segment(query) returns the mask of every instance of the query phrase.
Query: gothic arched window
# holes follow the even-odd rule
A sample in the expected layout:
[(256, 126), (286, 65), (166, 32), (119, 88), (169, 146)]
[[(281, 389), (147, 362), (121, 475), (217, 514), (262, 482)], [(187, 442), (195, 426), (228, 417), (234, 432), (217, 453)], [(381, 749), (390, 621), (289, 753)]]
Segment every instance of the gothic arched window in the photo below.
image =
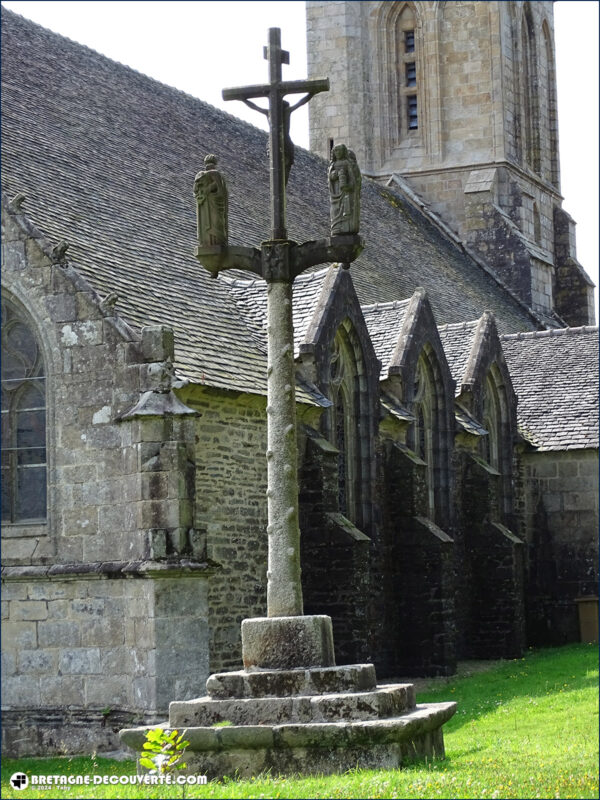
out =
[(403, 3), (395, 19), (395, 42), (397, 73), (397, 86), (399, 110), (399, 138), (403, 138), (409, 133), (419, 128), (418, 76), (417, 69), (417, 47), (415, 35), (415, 13), (413, 7), (407, 3)]
[(536, 172), (540, 173), (540, 146), (539, 113), (538, 79), (537, 70), (537, 52), (533, 21), (530, 7), (526, 4), (521, 24), (522, 102), (522, 125), (524, 144), (524, 153), (527, 164)]
[(512, 513), (513, 501), (513, 488), (512, 484), (513, 462), (511, 425), (510, 418), (510, 403), (505, 382), (498, 364), (494, 363), (490, 368), (483, 383), (482, 420), (488, 434), (481, 443), (481, 455), (498, 474), (497, 480), (492, 484), (493, 488), (492, 500), (494, 513), (498, 514), (501, 521)]
[(500, 406), (497, 389), (489, 373), (484, 384), (483, 407), (483, 424), (488, 433), (487, 437), (483, 437), (484, 459), (494, 468), (499, 470), (499, 429), (501, 416), (500, 411)]
[(539, 210), (537, 203), (533, 202), (533, 217), (534, 239), (537, 244), (540, 245), (542, 244), (541, 226), (541, 218)]
[(338, 451), (338, 499), (340, 512), (358, 526), (368, 524), (369, 514), (365, 504), (369, 495), (369, 423), (366, 417), (368, 409), (366, 374), (360, 344), (350, 321), (346, 319), (338, 328), (332, 344), (329, 365), (328, 387), (327, 391), (332, 404), (325, 418), (328, 439), (335, 445)]
[(553, 47), (548, 22), (544, 21), (542, 28), (544, 43), (544, 60), (546, 95), (545, 101), (546, 117), (546, 123), (549, 134), (545, 173), (546, 177), (557, 187), (559, 180), (558, 157), (558, 134), (556, 88), (556, 82)]
[(341, 513), (347, 516), (348, 512), (347, 484), (348, 476), (348, 451), (346, 431), (347, 419), (347, 403), (344, 397), (344, 390), (340, 387), (338, 391), (337, 401), (335, 405), (335, 429), (336, 439), (335, 443), (338, 450), (338, 495), (339, 509)]
[(435, 518), (434, 446), (433, 448), (435, 417), (435, 387), (433, 373), (430, 364), (424, 353), (419, 359), (415, 373), (413, 392), (413, 412), (415, 420), (413, 426), (412, 446), (415, 452), (426, 464), (426, 474), (428, 505), (430, 517)]
[(508, 4), (511, 23), (511, 51), (513, 70), (512, 83), (513, 81), (514, 103), (513, 107), (514, 121), (514, 152), (516, 160), (521, 164), (524, 158), (523, 151), (522, 101), (521, 100), (522, 89), (520, 77), (519, 60), (519, 41), (520, 37), (518, 21), (516, 17), (514, 4), (510, 3)]
[(46, 519), (46, 407), (45, 374), (42, 353), (32, 328), (13, 304), (3, 298), (2, 305), (1, 349), (2, 419), (1, 466), (2, 470), (2, 519), (3, 523), (41, 521)]

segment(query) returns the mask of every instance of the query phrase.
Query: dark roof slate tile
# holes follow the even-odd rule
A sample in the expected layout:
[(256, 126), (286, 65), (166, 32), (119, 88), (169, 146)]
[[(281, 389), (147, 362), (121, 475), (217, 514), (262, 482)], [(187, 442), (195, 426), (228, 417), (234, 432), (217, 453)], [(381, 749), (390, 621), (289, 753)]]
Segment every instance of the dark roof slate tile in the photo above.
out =
[(439, 326), (438, 330), (444, 351), (452, 377), (456, 384), (456, 392), (460, 393), (469, 358), (472, 351), (479, 320)]
[[(230, 244), (258, 245), (268, 234), (268, 168), (265, 133), (244, 122), (2, 9), (2, 184), (9, 198), (21, 191), (28, 196), (23, 210), (51, 241), (69, 240), (68, 260), (102, 297), (117, 292), (117, 311), (135, 330), (154, 322), (175, 327), (177, 369), (190, 380), (247, 392), (264, 392), (266, 361), (253, 313), (243, 314), (226, 280), (213, 281), (193, 257), (196, 231), (192, 182), (207, 152), (216, 152), (230, 189)], [(535, 318), (401, 194), (365, 178), (362, 197), (362, 228), (368, 246), (351, 270), (361, 304), (411, 296), (417, 284), (426, 287), (439, 323), (453, 323), (479, 316), (484, 308), (492, 308), (503, 332), (535, 329)], [(328, 236), (329, 214), (326, 161), (298, 147), (288, 187), (288, 227), (291, 238), (301, 241)]]
[[(266, 283), (259, 279), (254, 280), (232, 279), (226, 279), (231, 295), (256, 339), (258, 345), (266, 352), (267, 304)], [(296, 358), (299, 354), (299, 348), (304, 340), (330, 268), (326, 268), (318, 271), (301, 275), (295, 280), (293, 288), (294, 350)]]
[(381, 380), (387, 379), (390, 364), (411, 299), (406, 300), (383, 303), (378, 303), (361, 307), (363, 314), (376, 354), (382, 365), (381, 370)]
[(502, 346), (518, 400), (517, 413), (519, 428), (524, 437), (539, 450), (561, 450), (598, 447), (598, 327), (583, 327), (501, 336)]

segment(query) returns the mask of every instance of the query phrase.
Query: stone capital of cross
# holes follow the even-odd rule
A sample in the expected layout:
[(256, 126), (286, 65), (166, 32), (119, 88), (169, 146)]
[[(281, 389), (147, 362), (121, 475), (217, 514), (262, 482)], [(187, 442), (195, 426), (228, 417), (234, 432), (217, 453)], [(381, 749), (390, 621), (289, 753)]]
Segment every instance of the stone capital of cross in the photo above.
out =
[[(269, 28), (269, 44), (263, 50), (265, 59), (269, 62), (269, 83), (236, 88), (224, 89), (222, 95), (224, 100), (240, 100), (255, 110), (267, 115), (269, 120), (269, 143), (271, 206), (271, 240), (285, 240), (287, 236), (285, 217), (286, 145), (286, 136), (289, 141), (288, 145), (292, 147), (289, 137), (289, 117), (293, 111), (308, 101), (317, 93), (329, 90), (329, 79), (282, 81), (282, 64), (289, 64), (289, 53), (281, 48), (281, 32), (279, 28)], [(286, 95), (301, 93), (306, 95), (293, 106), (284, 105)], [(269, 110), (263, 109), (251, 102), (251, 98), (268, 97)]]

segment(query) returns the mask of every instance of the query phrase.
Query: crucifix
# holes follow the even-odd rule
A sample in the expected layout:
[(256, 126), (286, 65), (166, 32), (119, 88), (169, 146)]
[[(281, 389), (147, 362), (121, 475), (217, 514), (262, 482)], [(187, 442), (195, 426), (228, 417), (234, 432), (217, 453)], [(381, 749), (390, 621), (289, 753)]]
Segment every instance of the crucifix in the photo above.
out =
[[(300, 244), (288, 239), (286, 225), (286, 185), (293, 158), (293, 145), (289, 136), (289, 124), (291, 113), (318, 93), (329, 89), (329, 79), (282, 81), (282, 64), (289, 64), (289, 54), (281, 48), (280, 28), (271, 28), (264, 54), (269, 64), (269, 84), (222, 90), (224, 100), (240, 100), (269, 118), (269, 142), (271, 238), (261, 244), (261, 248), (228, 246), (226, 239), (226, 222), (218, 226), (221, 238), (213, 239), (200, 236), (196, 256), (215, 278), (224, 269), (245, 269), (258, 275), (267, 281), (267, 326), (268, 348), (267, 386), (268, 556), (267, 587), (267, 620), (245, 620), (242, 627), (243, 638), (245, 623), (275, 621), (270, 618), (303, 617), (300, 561), (295, 390), (292, 304), (292, 285), (295, 277), (311, 266), (331, 262), (342, 262), (345, 267), (358, 257), (364, 246), (358, 231)], [(214, 156), (206, 156), (207, 170), (196, 176), (197, 196), (205, 197), (203, 186), (219, 187)], [(292, 93), (305, 95), (292, 107), (284, 98)], [(268, 97), (268, 110), (259, 107), (251, 100)], [(247, 657), (254, 666), (268, 666), (269, 659), (261, 661)]]

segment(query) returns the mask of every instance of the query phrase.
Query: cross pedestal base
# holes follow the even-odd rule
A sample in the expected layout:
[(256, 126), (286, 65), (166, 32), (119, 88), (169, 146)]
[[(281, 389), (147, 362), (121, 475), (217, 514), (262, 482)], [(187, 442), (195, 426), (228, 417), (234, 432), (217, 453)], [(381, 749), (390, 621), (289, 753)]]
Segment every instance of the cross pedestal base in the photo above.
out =
[(243, 664), (246, 669), (256, 668), (286, 670), (319, 667), (330, 667), (335, 665), (331, 617), (323, 615), (308, 615), (304, 616), (253, 618), (243, 620), (241, 628)]

